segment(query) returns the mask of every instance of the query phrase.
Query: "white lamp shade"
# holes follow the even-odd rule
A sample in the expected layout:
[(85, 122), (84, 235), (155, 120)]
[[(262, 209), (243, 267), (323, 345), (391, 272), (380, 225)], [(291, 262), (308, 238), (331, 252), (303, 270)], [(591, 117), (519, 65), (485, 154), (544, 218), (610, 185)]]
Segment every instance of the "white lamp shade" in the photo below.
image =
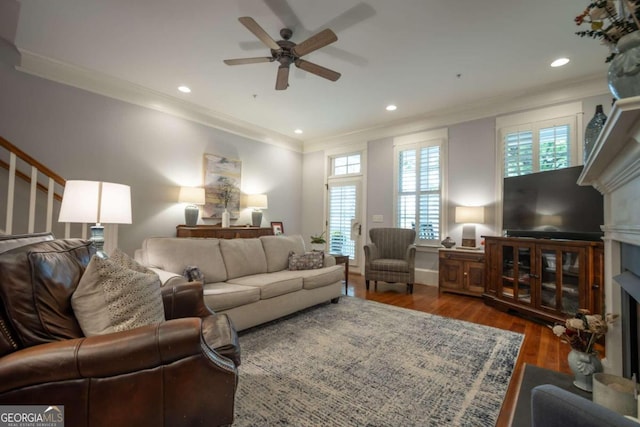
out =
[(102, 182), (102, 197), (100, 205), (100, 215), (97, 222), (104, 223), (127, 224), (132, 224), (130, 186), (114, 183)]
[(473, 223), (480, 224), (484, 223), (484, 207), (471, 207), (459, 206), (455, 208), (455, 223)]
[(70, 180), (65, 183), (64, 193), (59, 216), (59, 222), (82, 223), (108, 223), (131, 224), (132, 220), (131, 213), (131, 207), (130, 186), (106, 182)]
[(247, 196), (247, 207), (257, 209), (268, 209), (268, 200), (266, 194), (251, 194)]
[(59, 222), (84, 223), (93, 223), (97, 222), (98, 214), (98, 196), (100, 183), (96, 181), (82, 181), (68, 180), (65, 184), (62, 202), (59, 215)]
[(180, 187), (178, 202), (182, 203), (186, 203), (200, 205), (205, 205), (205, 189), (201, 187)]

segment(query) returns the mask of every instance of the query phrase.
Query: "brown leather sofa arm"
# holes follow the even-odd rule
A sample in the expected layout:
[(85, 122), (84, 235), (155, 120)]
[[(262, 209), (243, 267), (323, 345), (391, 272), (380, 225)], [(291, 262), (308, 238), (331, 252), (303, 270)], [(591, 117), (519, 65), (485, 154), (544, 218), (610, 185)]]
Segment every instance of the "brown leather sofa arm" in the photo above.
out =
[(205, 317), (214, 313), (207, 307), (203, 299), (203, 290), (202, 283), (198, 282), (184, 282), (174, 285), (167, 284), (161, 288), (162, 292), (163, 300), (165, 311), (165, 316), (166, 320), (187, 317)]
[(155, 368), (195, 356), (203, 356), (210, 361), (211, 369), (225, 372), (232, 376), (237, 374), (236, 367), (232, 361), (217, 354), (205, 341), (201, 330), (206, 323), (198, 317), (172, 320), (155, 325), (146, 326), (122, 332), (42, 344), (17, 351), (0, 359), (0, 400), (3, 393), (21, 388), (49, 383), (90, 378), (108, 378), (128, 374), (134, 380), (136, 375), (144, 375), (144, 370)]

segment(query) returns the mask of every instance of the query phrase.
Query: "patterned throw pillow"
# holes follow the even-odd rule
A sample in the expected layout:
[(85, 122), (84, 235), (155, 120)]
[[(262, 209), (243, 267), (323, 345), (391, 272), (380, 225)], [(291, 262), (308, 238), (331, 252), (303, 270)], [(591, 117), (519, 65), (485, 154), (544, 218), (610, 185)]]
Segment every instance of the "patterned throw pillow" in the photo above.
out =
[(145, 268), (128, 263), (131, 258), (124, 258), (119, 255), (112, 258), (103, 259), (94, 255), (88, 265), (71, 299), (73, 309), (79, 324), (85, 336), (97, 335), (127, 330), (142, 326), (159, 323), (165, 321), (160, 280), (154, 272), (138, 271)]
[(205, 283), (204, 280), (205, 280), (204, 275), (200, 269), (196, 266), (186, 266), (183, 272), (183, 276), (188, 279), (189, 282), (193, 282), (196, 281), (201, 283)]
[(292, 250), (289, 254), (289, 270), (303, 270), (318, 269), (324, 267), (324, 251), (317, 251), (307, 252), (301, 255), (295, 254)]

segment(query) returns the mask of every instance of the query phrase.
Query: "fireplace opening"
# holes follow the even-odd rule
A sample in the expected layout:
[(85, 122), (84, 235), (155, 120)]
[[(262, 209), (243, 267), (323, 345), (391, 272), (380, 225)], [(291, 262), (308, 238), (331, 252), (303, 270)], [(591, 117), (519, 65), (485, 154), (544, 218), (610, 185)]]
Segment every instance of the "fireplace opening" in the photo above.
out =
[(621, 274), (613, 278), (621, 287), (621, 309), (623, 365), (623, 377), (630, 378), (635, 372), (636, 378), (640, 378), (640, 350), (639, 348), (640, 340), (640, 247), (624, 243), (621, 243)]

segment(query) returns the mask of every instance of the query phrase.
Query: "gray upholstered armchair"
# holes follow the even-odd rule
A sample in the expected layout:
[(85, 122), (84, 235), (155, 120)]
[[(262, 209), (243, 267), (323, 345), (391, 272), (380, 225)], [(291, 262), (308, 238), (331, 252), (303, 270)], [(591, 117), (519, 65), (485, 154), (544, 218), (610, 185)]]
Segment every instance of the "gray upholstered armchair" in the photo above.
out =
[(390, 283), (406, 283), (408, 292), (413, 294), (413, 288), (415, 272), (415, 231), (410, 229), (392, 228), (374, 228), (369, 231), (371, 243), (364, 245), (365, 257), (365, 277), (366, 289), (369, 290), (369, 281), (374, 280), (374, 289), (377, 289), (377, 281), (384, 281)]

